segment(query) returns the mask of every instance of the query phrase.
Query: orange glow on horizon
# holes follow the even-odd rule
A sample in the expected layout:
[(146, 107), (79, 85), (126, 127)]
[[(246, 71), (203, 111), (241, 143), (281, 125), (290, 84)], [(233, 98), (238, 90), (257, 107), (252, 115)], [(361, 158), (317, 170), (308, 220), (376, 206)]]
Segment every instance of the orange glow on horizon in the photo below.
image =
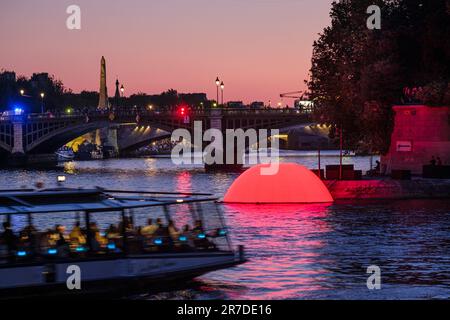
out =
[[(311, 64), (312, 45), (317, 36), (330, 22), (329, 13), (332, 0), (304, 1), (257, 1), (163, 0), (99, 1), (79, 0), (75, 3), (81, 8), (81, 30), (68, 30), (66, 24), (68, 3), (64, 1), (41, 0), (37, 1), (3, 1), (0, 13), (0, 24), (5, 45), (0, 52), (1, 67), (28, 77), (35, 72), (47, 72), (63, 82), (66, 87), (75, 91), (99, 91), (99, 60), (102, 55), (107, 59), (107, 84), (110, 91), (114, 86), (115, 76), (119, 77), (128, 96), (137, 93), (158, 94), (171, 88), (183, 93), (204, 92), (211, 99), (215, 99), (217, 87), (214, 81), (218, 75), (226, 83), (226, 100), (248, 103), (255, 101), (277, 101), (280, 93), (292, 90), (306, 90), (303, 80), (307, 78)], [(283, 102), (292, 105), (293, 99)], [(309, 13), (298, 18), (301, 12)]]

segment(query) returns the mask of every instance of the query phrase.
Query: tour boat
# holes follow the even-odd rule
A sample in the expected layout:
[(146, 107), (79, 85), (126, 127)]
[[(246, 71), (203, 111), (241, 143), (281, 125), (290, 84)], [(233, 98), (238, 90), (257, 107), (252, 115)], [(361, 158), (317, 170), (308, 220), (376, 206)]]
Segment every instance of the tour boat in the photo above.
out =
[(149, 291), (169, 281), (191, 279), (211, 271), (232, 267), (245, 262), (243, 246), (233, 249), (221, 209), (213, 195), (181, 193), (95, 189), (78, 189), (59, 188), (40, 190), (0, 190), (0, 220), (3, 226), (0, 244), (0, 295), (4, 297), (25, 296), (32, 294), (81, 294), (100, 290), (109, 292), (114, 288), (141, 288)]

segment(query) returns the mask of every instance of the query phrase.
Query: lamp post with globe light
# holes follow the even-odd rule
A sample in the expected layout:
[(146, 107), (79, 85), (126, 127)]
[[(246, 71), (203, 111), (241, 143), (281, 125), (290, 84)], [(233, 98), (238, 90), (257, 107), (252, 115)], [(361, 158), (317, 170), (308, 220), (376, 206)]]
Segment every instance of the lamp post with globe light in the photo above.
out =
[(41, 100), (41, 114), (45, 113), (44, 112), (44, 101), (45, 93), (41, 92), (40, 94)]
[(221, 83), (219, 77), (217, 77), (215, 83), (216, 83), (216, 87), (217, 91), (216, 99), (217, 105), (219, 102), (219, 88)]
[[(43, 92), (42, 91), (39, 95), (41, 99), (41, 112), (43, 115), (44, 111), (44, 103), (45, 93)], [(33, 98), (33, 96), (25, 94), (26, 93), (24, 89), (20, 89), (19, 92), (22, 97), (29, 98)]]
[(221, 105), (224, 106), (224, 82), (222, 81), (220, 85), (221, 91)]

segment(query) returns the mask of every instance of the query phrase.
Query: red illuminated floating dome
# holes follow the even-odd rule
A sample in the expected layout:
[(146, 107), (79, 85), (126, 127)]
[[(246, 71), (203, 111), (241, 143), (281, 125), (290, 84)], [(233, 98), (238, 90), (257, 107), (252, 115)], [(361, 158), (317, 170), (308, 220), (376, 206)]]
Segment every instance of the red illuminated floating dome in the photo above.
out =
[(261, 169), (270, 167), (268, 164), (257, 165), (245, 171), (242, 175), (237, 178), (228, 190), (224, 198), (224, 202), (229, 203), (315, 203), (333, 202), (333, 199), (329, 191), (322, 181), (310, 170), (303, 166), (292, 163), (278, 163), (279, 167), (277, 173), (272, 175), (265, 175), (261, 174)]

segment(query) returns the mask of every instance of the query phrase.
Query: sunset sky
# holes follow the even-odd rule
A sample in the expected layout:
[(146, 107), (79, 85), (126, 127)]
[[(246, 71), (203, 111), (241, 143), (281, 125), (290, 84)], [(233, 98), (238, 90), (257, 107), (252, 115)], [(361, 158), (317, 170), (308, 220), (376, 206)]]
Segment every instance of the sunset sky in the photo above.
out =
[[(0, 69), (13, 70), (19, 75), (29, 76), (34, 72), (48, 72), (64, 82), (65, 86), (77, 92), (84, 90), (98, 90), (99, 84), (100, 59), (103, 54), (107, 60), (108, 84), (109, 95), (113, 95), (116, 76), (125, 85), (126, 95), (139, 92), (159, 93), (170, 88), (176, 89), (180, 92), (206, 92), (211, 99), (215, 99), (216, 94), (214, 81), (217, 75), (225, 82), (225, 100), (263, 101), (267, 103), (269, 99), (276, 105), (280, 93), (305, 89), (303, 81), (308, 75), (313, 42), (330, 20), (329, 15), (332, 0), (88, 0), (29, 0), (25, 1), (1, 1), (0, 6)], [(81, 7), (81, 30), (67, 30), (66, 25), (66, 9), (71, 3)], [(291, 104), (290, 99), (283, 102)]]

